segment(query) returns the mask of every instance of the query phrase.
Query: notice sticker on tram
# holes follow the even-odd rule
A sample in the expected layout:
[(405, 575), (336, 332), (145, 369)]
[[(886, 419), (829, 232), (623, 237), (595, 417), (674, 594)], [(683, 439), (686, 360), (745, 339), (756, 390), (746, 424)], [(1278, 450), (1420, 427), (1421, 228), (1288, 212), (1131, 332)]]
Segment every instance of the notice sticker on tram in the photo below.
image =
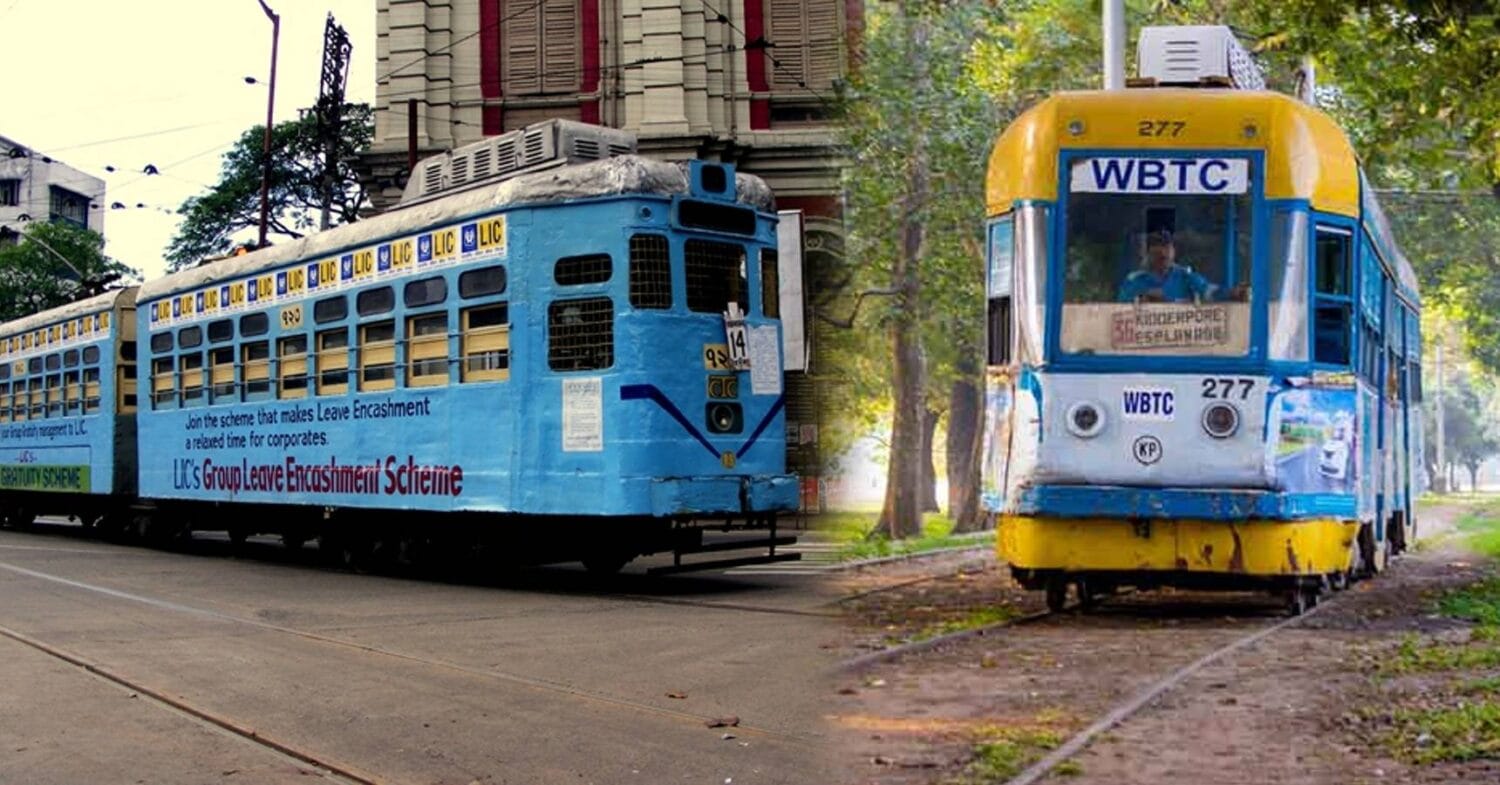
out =
[(1072, 164), (1070, 190), (1075, 193), (1222, 194), (1244, 194), (1249, 188), (1249, 161), (1242, 158), (1195, 158), (1097, 157), (1076, 161)]

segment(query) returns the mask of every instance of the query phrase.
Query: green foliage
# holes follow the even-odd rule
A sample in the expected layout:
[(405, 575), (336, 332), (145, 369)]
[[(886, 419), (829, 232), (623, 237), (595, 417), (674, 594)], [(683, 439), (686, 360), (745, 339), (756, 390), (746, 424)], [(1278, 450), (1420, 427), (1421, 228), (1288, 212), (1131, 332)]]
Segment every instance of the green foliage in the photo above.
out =
[(1413, 634), (1403, 639), (1392, 658), (1383, 659), (1379, 668), (1381, 673), (1387, 675), (1493, 667), (1500, 666), (1500, 646), (1495, 645), (1493, 641), (1484, 640), (1461, 643), (1425, 643)]
[(104, 238), (94, 231), (60, 222), (34, 222), (26, 228), (19, 243), (12, 246), (0, 246), (0, 321), (8, 321), (69, 303), (123, 285), (139, 277), (138, 273), (103, 253)]
[(1445, 761), (1459, 761), (1500, 757), (1500, 704), (1487, 699), (1449, 707), (1418, 709), (1404, 709), (1394, 712), (1392, 718), (1394, 726), (1387, 740), (1398, 757), (1412, 763), (1427, 764)]
[(1500, 626), (1500, 578), (1491, 578), (1472, 585), (1446, 593), (1439, 601), (1439, 611), (1444, 615), (1474, 622), (1487, 626)]
[(1470, 512), (1464, 514), (1458, 519), (1457, 529), (1463, 536), (1465, 546), (1477, 553), (1491, 558), (1500, 559), (1500, 504), (1489, 502)]
[[(203, 259), (228, 252), (234, 245), (233, 235), (259, 226), (260, 189), (264, 159), (264, 125), (247, 129), (224, 158), (218, 183), (204, 194), (188, 198), (177, 211), (185, 218), (165, 253), (171, 270), (183, 269)], [(268, 202), (268, 232), (295, 239), (317, 227), (321, 202), (324, 152), (317, 138), (316, 118), (311, 114), (273, 127)], [(356, 221), (367, 198), (353, 165), (356, 155), (369, 146), (373, 135), (372, 111), (367, 104), (345, 104), (341, 137), (336, 151), (332, 208), (332, 225)]]
[[(1461, 362), (1451, 361), (1445, 369), (1443, 381), (1445, 460), (1466, 467), (1473, 475), (1484, 461), (1500, 452), (1500, 429), (1497, 425), (1497, 416), (1500, 412), (1500, 392), (1493, 378)], [(1424, 462), (1437, 473), (1436, 460), (1436, 379), (1429, 379), (1425, 384), (1428, 393), (1423, 404), (1425, 431), (1429, 436), (1424, 445)]]
[(949, 518), (937, 513), (929, 513), (924, 516), (921, 536), (894, 541), (884, 532), (875, 530), (879, 512), (836, 512), (818, 516), (817, 525), (819, 530), (830, 534), (839, 545), (838, 558), (842, 560), (866, 559), (917, 553), (976, 544), (984, 540), (953, 535), (954, 524)]
[(958, 778), (949, 781), (951, 785), (973, 785), (1006, 781), (1062, 742), (1061, 734), (1052, 729), (1039, 727), (995, 727), (981, 728), (973, 748), (973, 759)]

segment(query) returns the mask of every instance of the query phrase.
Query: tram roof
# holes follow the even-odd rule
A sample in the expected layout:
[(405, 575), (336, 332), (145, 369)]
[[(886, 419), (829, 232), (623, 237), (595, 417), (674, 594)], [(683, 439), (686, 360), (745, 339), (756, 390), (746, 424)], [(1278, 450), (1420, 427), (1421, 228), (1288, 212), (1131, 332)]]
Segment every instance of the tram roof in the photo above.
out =
[[(1289, 96), (1267, 91), (1189, 88), (1144, 88), (1119, 91), (1062, 92), (1049, 97), (1020, 115), (997, 140), (990, 159), (986, 190), (988, 214), (995, 215), (1011, 210), (1016, 200), (1056, 200), (1059, 195), (1058, 152), (1065, 149), (1142, 149), (1265, 150), (1265, 196), (1270, 199), (1308, 199), (1316, 209), (1356, 217), (1360, 206), (1358, 165), (1352, 147), (1339, 127), (1323, 112)], [(1178, 135), (1141, 135), (1139, 128), (1144, 121), (1182, 121), (1187, 124)], [(1083, 124), (1081, 132), (1073, 135), (1068, 127), (1078, 120)], [(1255, 127), (1254, 136), (1247, 135), (1249, 126)]]
[[(235, 257), (197, 266), (144, 283), (138, 298), (143, 302), (217, 282), (273, 270), (304, 260), (325, 258), (347, 249), (509, 207), (564, 202), (579, 199), (632, 194), (671, 196), (691, 192), (686, 162), (665, 161), (635, 156), (619, 156), (587, 163), (565, 166), (482, 186), (399, 209)], [(772, 193), (761, 178), (736, 172), (737, 200), (765, 212), (774, 208)]]
[(117, 304), (132, 305), (139, 287), (132, 286), (111, 291), (4, 323), (0, 325), (0, 336), (8, 336), (25, 332), (80, 317), (113, 309)]

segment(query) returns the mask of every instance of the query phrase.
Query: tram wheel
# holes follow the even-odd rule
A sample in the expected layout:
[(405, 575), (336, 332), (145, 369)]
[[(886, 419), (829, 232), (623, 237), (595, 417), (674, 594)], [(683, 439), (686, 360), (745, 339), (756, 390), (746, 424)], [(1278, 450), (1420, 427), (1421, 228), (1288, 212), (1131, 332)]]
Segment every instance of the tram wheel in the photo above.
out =
[(582, 559), (582, 564), (589, 573), (600, 576), (613, 575), (619, 573), (633, 558), (616, 553), (597, 553)]
[(1287, 591), (1287, 608), (1290, 616), (1300, 616), (1308, 612), (1318, 604), (1319, 596), (1318, 587), (1297, 587)]
[(1080, 579), (1074, 584), (1079, 603), (1080, 610), (1084, 612), (1091, 612), (1097, 608), (1100, 600), (1108, 593), (1103, 586), (1097, 582), (1086, 579)]
[(1062, 611), (1066, 605), (1068, 584), (1060, 575), (1048, 579), (1045, 588), (1046, 605), (1049, 611), (1056, 613)]

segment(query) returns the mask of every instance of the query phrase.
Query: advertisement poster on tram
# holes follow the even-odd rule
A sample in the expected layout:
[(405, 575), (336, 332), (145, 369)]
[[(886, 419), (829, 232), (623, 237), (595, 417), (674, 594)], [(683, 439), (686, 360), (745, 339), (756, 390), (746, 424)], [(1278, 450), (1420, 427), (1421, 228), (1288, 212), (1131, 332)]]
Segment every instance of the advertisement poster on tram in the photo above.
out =
[(1355, 392), (1351, 389), (1326, 389), (1312, 388), (1287, 391), (1279, 395), (1273, 408), (1272, 432), (1274, 439), (1271, 446), (1277, 484), (1286, 493), (1353, 494), (1356, 474), (1357, 437)]

